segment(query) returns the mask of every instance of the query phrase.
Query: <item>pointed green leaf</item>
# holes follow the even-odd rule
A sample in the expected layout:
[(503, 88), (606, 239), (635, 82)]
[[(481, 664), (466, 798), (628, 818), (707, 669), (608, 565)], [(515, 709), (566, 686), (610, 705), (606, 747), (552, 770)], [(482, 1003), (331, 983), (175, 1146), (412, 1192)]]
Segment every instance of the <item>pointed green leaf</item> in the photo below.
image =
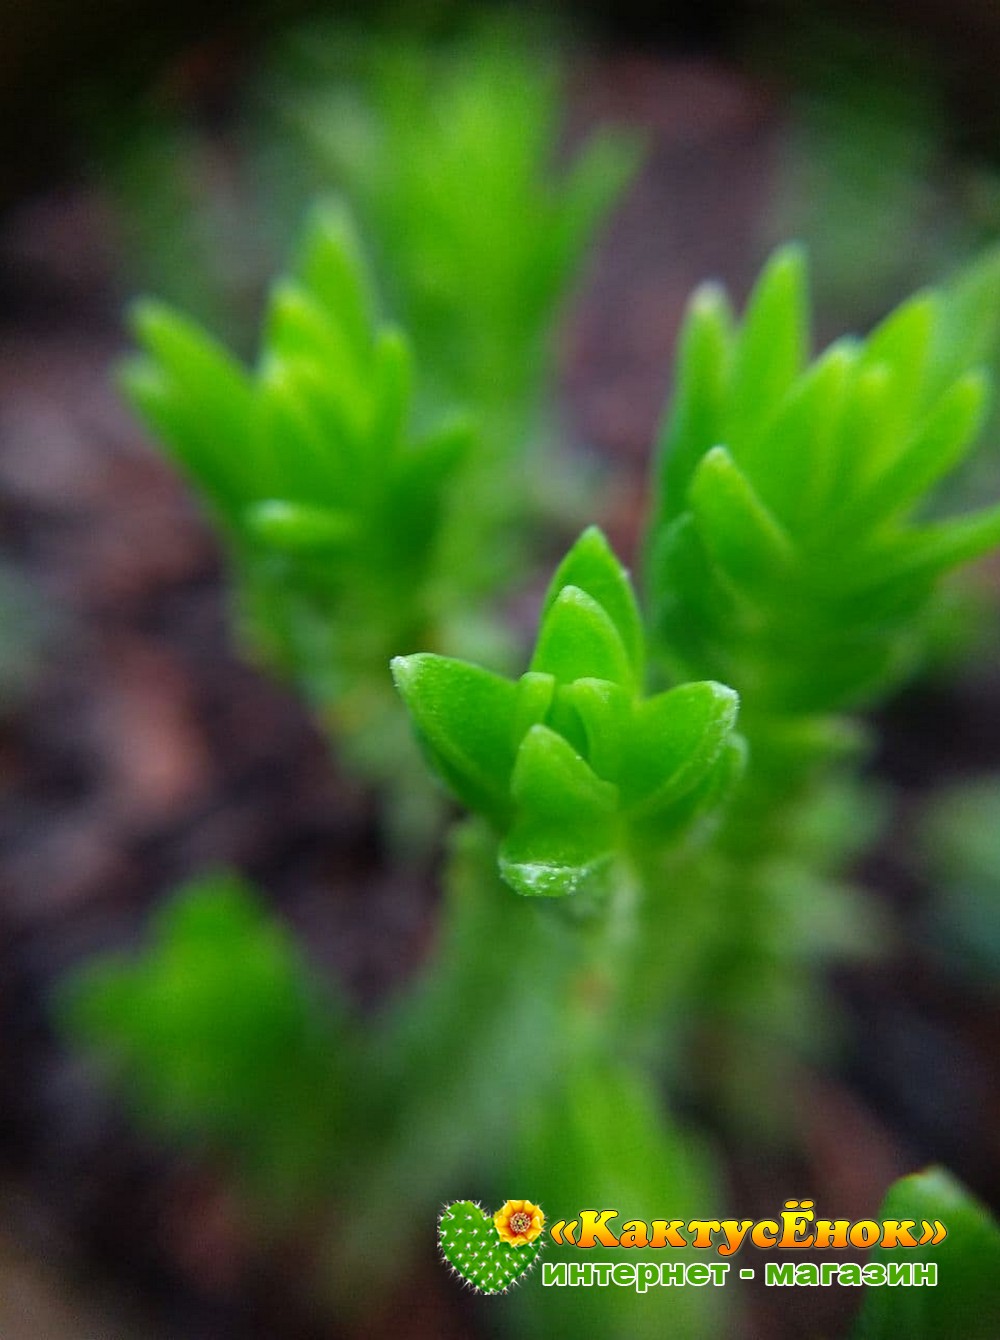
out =
[(894, 310), (865, 340), (863, 361), (866, 368), (884, 365), (893, 370), (897, 396), (913, 413), (923, 404), (927, 367), (933, 333), (941, 315), (939, 299), (935, 294), (924, 292), (913, 296)]
[(370, 332), (374, 317), (372, 298), (357, 236), (347, 211), (337, 206), (328, 204), (318, 208), (310, 219), (295, 272), (301, 284), (322, 306), (343, 332), (348, 345), (354, 353), (357, 366), (362, 366), (370, 343)]
[[(918, 1244), (931, 1228), (931, 1240), (924, 1246), (872, 1249), (870, 1261), (883, 1265), (911, 1263), (917, 1268), (926, 1263), (936, 1266), (937, 1278), (934, 1287), (867, 1288), (853, 1340), (939, 1340), (950, 1335), (967, 1340), (994, 1340), (1000, 1333), (1000, 1228), (984, 1206), (975, 1201), (960, 1183), (943, 1170), (934, 1168), (899, 1180), (891, 1188), (876, 1218), (908, 1225)], [(947, 1232), (944, 1239), (932, 1245), (932, 1239), (939, 1234), (938, 1224)]]
[(657, 491), (662, 517), (666, 522), (677, 516), (686, 505), (688, 484), (698, 463), (708, 450), (723, 440), (726, 401), (733, 344), (733, 319), (726, 295), (719, 286), (708, 284), (698, 289), (691, 300), (679, 341), (676, 380), (672, 404), (660, 434), (657, 471), (659, 480)]
[(556, 688), (556, 682), (553, 676), (529, 671), (521, 676), (517, 684), (517, 696), (512, 735), (512, 743), (514, 747), (518, 746), (531, 727), (544, 721), (552, 703)]
[(336, 421), (327, 404), (316, 394), (307, 366), (297, 360), (270, 360), (258, 379), (255, 424), (260, 462), (257, 487), (264, 496), (277, 495), (303, 504), (332, 503), (343, 509), (351, 506), (358, 450), (347, 423)]
[(583, 758), (557, 733), (543, 724), (531, 727), (520, 743), (511, 781), (511, 793), (520, 811), (527, 815), (537, 814), (571, 823), (583, 817), (614, 813), (617, 801), (617, 788), (599, 778)]
[(352, 435), (360, 436), (368, 424), (371, 400), (369, 387), (357, 368), (354, 352), (343, 330), (331, 320), (322, 307), (303, 290), (287, 281), (276, 285), (272, 293), (267, 316), (264, 341), (267, 363), (274, 365), (293, 360), (317, 364), (320, 368), (330, 396), (335, 399), (351, 427)]
[(623, 754), (631, 717), (631, 704), (628, 694), (620, 685), (598, 679), (582, 678), (560, 688), (559, 693), (575, 712), (584, 732), (586, 757), (597, 775), (609, 781), (618, 781), (621, 774)]
[(635, 174), (642, 157), (642, 147), (635, 138), (617, 129), (598, 129), (581, 150), (560, 183), (562, 197), (558, 214), (551, 222), (551, 232), (558, 248), (560, 274), (564, 274), (576, 264), (604, 218)]
[(696, 471), (689, 494), (690, 503), (700, 533), (710, 554), (737, 586), (747, 586), (774, 577), (791, 563), (793, 548), (787, 533), (764, 505), (725, 447), (716, 447), (706, 455)]
[(852, 508), (851, 524), (859, 529), (889, 517), (902, 515), (923, 500), (936, 484), (957, 466), (974, 444), (985, 415), (987, 386), (984, 376), (971, 372), (953, 384), (930, 410), (915, 437), (896, 460)]
[(417, 654), (392, 660), (392, 672), (397, 688), (405, 702), (431, 765), (465, 805), (502, 824), (509, 811), (509, 786), (515, 755), (513, 723), (518, 691), (512, 682), (473, 665), (433, 654)]
[(630, 728), (622, 777), (624, 799), (632, 815), (638, 819), (669, 806), (700, 782), (716, 762), (735, 725), (739, 704), (738, 695), (731, 689), (710, 680), (683, 685), (644, 701), (637, 707)]
[(929, 364), (926, 390), (929, 397), (941, 394), (955, 378), (976, 367), (995, 363), (1000, 342), (1000, 247), (995, 246), (981, 258), (963, 269), (945, 289), (942, 295), (942, 314), (935, 331)]
[(444, 509), (452, 500), (452, 488), (459, 476), (460, 468), (474, 446), (473, 430), (467, 421), (456, 419), (445, 424), (418, 443), (400, 452), (393, 463), (385, 502), (386, 518), (384, 525), (392, 529), (387, 535), (401, 563), (420, 561), (427, 556), (438, 534)]
[(726, 810), (745, 772), (747, 760), (747, 745), (740, 735), (730, 735), (714, 763), (696, 785), (668, 805), (632, 818), (632, 838), (652, 849), (666, 849), (680, 845), (697, 846), (709, 841), (725, 816)]
[(757, 430), (762, 420), (772, 412), (803, 368), (808, 351), (808, 304), (806, 291), (804, 254), (798, 246), (788, 246), (778, 251), (766, 265), (751, 295), (736, 346), (725, 434), (719, 440), (724, 442), (735, 441)]
[(662, 655), (667, 656), (674, 679), (688, 679), (707, 672), (725, 678), (722, 664), (730, 658), (727, 647), (735, 631), (741, 628), (741, 601), (733, 589), (717, 580), (712, 562), (692, 514), (687, 512), (659, 531), (649, 555), (651, 624)]
[(247, 372), (198, 326), (160, 304), (144, 300), (133, 309), (132, 324), (149, 353), (148, 360), (135, 360), (124, 368), (121, 383), (137, 409), (164, 435), (179, 459), (196, 479), (203, 479), (218, 501), (227, 506), (248, 493), (243, 469), (252, 434), (253, 396)]
[(618, 789), (600, 780), (563, 738), (542, 724), (529, 729), (519, 748), (510, 790), (516, 803), (516, 819), (500, 850), (500, 874), (515, 891), (530, 896), (566, 896), (576, 892), (613, 858), (616, 841), (614, 816)]
[(579, 588), (599, 604), (615, 626), (631, 663), (635, 682), (640, 683), (642, 679), (644, 656), (644, 634), (634, 590), (627, 571), (618, 560), (600, 529), (592, 525), (581, 535), (560, 564), (551, 582), (543, 605), (541, 620), (543, 625), (560, 592), (569, 585)]
[(578, 678), (597, 678), (634, 686), (634, 670), (617, 629), (611, 618), (597, 601), (576, 586), (565, 586), (558, 594), (541, 624), (531, 670), (551, 674), (561, 683), (568, 683)]
[(252, 391), (248, 374), (226, 350), (197, 325), (160, 303), (142, 300), (132, 310), (131, 323), (139, 340), (147, 349), (167, 378), (197, 410), (199, 419), (205, 421), (219, 441), (219, 450), (237, 452), (244, 446), (252, 412)]
[(741, 449), (738, 463), (768, 508), (793, 533), (805, 528), (809, 499), (823, 479), (830, 479), (833, 470), (831, 454), (858, 356), (856, 346), (844, 340), (832, 346), (793, 384), (775, 416), (757, 439)]
[(1000, 544), (1000, 506), (969, 514), (958, 518), (915, 528), (879, 548), (874, 547), (859, 555), (856, 564), (852, 566), (852, 581), (844, 585), (860, 596), (870, 590), (878, 590), (890, 584), (928, 582), (953, 569), (980, 558)]
[(823, 536), (838, 534), (843, 526), (851, 527), (855, 500), (867, 483), (889, 464), (898, 444), (895, 404), (896, 385), (893, 370), (884, 363), (876, 367), (861, 369), (853, 380), (833, 446), (831, 471), (828, 487), (820, 496), (810, 521)]
[(233, 477), (232, 461), (219, 451), (210, 434), (206, 435), (193, 409), (151, 358), (140, 356), (127, 360), (118, 370), (119, 383), (128, 401), (150, 429), (160, 438), (191, 480), (201, 487), (223, 513), (231, 516), (238, 508), (241, 498), (240, 481)]

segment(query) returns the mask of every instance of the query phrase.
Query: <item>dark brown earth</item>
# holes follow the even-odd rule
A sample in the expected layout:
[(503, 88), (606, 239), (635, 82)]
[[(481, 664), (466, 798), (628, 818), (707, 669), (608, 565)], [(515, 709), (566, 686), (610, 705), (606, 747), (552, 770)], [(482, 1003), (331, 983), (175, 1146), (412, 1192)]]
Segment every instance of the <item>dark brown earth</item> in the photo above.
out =
[[(73, 963), (138, 940), (152, 903), (205, 867), (234, 866), (252, 877), (297, 931), (318, 970), (336, 973), (362, 1005), (372, 1004), (420, 963), (435, 931), (435, 895), (429, 882), (400, 876), (382, 856), (371, 801), (338, 771), (317, 731), (292, 695), (247, 665), (230, 643), (219, 551), (188, 493), (118, 404), (109, 377), (124, 346), (109, 203), (91, 188), (72, 184), (23, 200), (6, 215), (0, 234), (0, 528), (8, 564), (41, 614), (39, 670), (0, 708), (0, 1329), (6, 1340), (53, 1340), (73, 1336), (305, 1340), (337, 1333), (294, 1299), (295, 1248), (262, 1257), (222, 1176), (141, 1141), (91, 1072), (57, 1042), (51, 1019), (51, 988)], [(729, 1144), (735, 1196), (745, 1215), (772, 1210), (794, 1183), (847, 1215), (871, 1215), (892, 1177), (930, 1158), (948, 1163), (983, 1196), (1000, 1204), (1000, 1018), (995, 997), (945, 977), (928, 951), (919, 920), (922, 880), (907, 858), (922, 796), (940, 777), (1000, 768), (998, 683), (975, 674), (912, 692), (887, 715), (879, 770), (901, 788), (893, 832), (863, 871), (894, 919), (896, 948), (888, 964), (839, 975), (838, 992), (854, 1028), (837, 1075), (790, 1068), (789, 1093), (805, 1135), (796, 1161)], [(616, 465), (605, 521), (623, 552), (635, 546), (643, 474), (684, 298), (703, 277), (722, 277), (741, 296), (769, 241), (765, 229), (785, 115), (778, 95), (718, 64), (634, 55), (597, 62), (577, 77), (570, 132), (608, 114), (643, 126), (650, 146), (646, 169), (602, 248), (565, 339), (563, 395), (575, 436)], [(365, 1335), (469, 1336), (476, 1316), (428, 1255), (422, 1270)], [(794, 1300), (757, 1298), (744, 1334), (749, 1338), (842, 1333), (834, 1291), (798, 1291)]]

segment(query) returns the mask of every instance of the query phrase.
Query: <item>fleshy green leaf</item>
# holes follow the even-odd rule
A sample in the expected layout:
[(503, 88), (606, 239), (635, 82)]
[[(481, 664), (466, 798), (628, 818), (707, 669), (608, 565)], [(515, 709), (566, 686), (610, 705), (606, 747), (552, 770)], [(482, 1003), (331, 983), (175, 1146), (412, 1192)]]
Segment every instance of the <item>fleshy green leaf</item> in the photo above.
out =
[(695, 473), (689, 494), (690, 504), (700, 532), (710, 553), (737, 586), (749, 585), (773, 577), (788, 566), (793, 556), (793, 547), (786, 532), (763, 504), (726, 449), (717, 446), (705, 456)]
[(370, 343), (369, 334), (374, 316), (371, 295), (364, 271), (357, 236), (345, 209), (332, 205), (325, 205), (316, 210), (309, 222), (296, 268), (296, 274), (301, 284), (338, 323), (359, 365), (364, 362)]
[(980, 375), (970, 373), (952, 385), (928, 413), (923, 425), (896, 461), (851, 509), (850, 524), (862, 528), (883, 517), (904, 514), (926, 496), (937, 482), (954, 469), (972, 446), (984, 418), (987, 389), (985, 379)]
[(328, 395), (335, 400), (350, 426), (352, 435), (361, 436), (366, 428), (371, 394), (366, 383), (368, 370), (359, 373), (353, 348), (347, 335), (316, 300), (294, 284), (284, 281), (276, 285), (271, 296), (264, 335), (265, 365), (296, 359), (321, 366)]
[(170, 382), (198, 401), (201, 414), (219, 439), (219, 450), (237, 451), (245, 440), (252, 411), (252, 397), (249, 379), (244, 369), (214, 340), (196, 325), (160, 303), (145, 300), (136, 304), (132, 312), (132, 324), (137, 336)]
[(583, 758), (558, 734), (544, 725), (538, 723), (528, 731), (518, 749), (511, 785), (511, 792), (518, 807), (524, 812), (542, 814), (549, 818), (571, 822), (613, 812), (617, 798), (617, 789), (597, 776)]
[(560, 592), (569, 585), (579, 588), (599, 604), (613, 622), (632, 665), (634, 682), (641, 683), (644, 657), (644, 636), (635, 594), (627, 571), (616, 558), (600, 528), (593, 526), (585, 530), (560, 564), (550, 584), (543, 606), (541, 621), (543, 625)]
[(457, 797), (473, 810), (501, 823), (510, 808), (508, 789), (515, 756), (514, 719), (518, 694), (514, 683), (471, 664), (428, 653), (395, 658), (391, 664), (395, 683), (407, 706), (430, 763)]
[(767, 264), (751, 295), (738, 340), (734, 359), (726, 432), (720, 440), (724, 442), (753, 433), (768, 410), (782, 399), (803, 367), (808, 349), (808, 316), (805, 286), (805, 259), (800, 247), (788, 246), (777, 252)]
[(852, 590), (859, 596), (868, 591), (905, 583), (931, 582), (945, 572), (981, 557), (1000, 544), (1000, 506), (969, 514), (956, 519), (922, 526), (892, 540), (880, 550), (876, 549), (860, 556), (857, 566), (851, 568)]
[(516, 806), (515, 822), (500, 849), (500, 872), (507, 883), (518, 892), (530, 896), (566, 896), (577, 892), (613, 858), (616, 842), (614, 818), (618, 789), (598, 778), (587, 764), (562, 737), (542, 724), (530, 728), (518, 751), (511, 788)]
[(579, 678), (596, 678), (629, 685), (635, 684), (635, 671), (615, 624), (602, 605), (577, 586), (563, 586), (542, 621), (531, 667), (533, 671), (552, 674), (559, 683), (568, 683)]
[(932, 1287), (874, 1287), (866, 1289), (860, 1319), (853, 1334), (855, 1340), (939, 1340), (948, 1335), (968, 1340), (994, 1340), (1000, 1333), (1000, 1227), (954, 1178), (940, 1168), (901, 1179), (891, 1187), (877, 1220), (912, 1221), (914, 1236), (919, 1240), (931, 1225), (933, 1238), (940, 1223), (948, 1234), (942, 1242), (917, 1248), (873, 1249), (870, 1260), (879, 1264), (934, 1263), (937, 1267), (937, 1283)]
[(738, 710), (738, 696), (732, 689), (710, 681), (683, 685), (647, 700), (637, 707), (630, 729), (623, 772), (624, 793), (631, 814), (637, 819), (669, 806), (695, 786), (712, 768), (734, 727)]
[(559, 689), (559, 694), (577, 715), (584, 733), (586, 756), (591, 766), (598, 775), (607, 780), (618, 781), (622, 770), (624, 749), (630, 726), (631, 703), (625, 690), (619, 685), (598, 679), (582, 678)]
[(756, 440), (740, 448), (738, 464), (757, 489), (762, 500), (793, 533), (807, 525), (809, 502), (824, 480), (830, 479), (833, 469), (832, 452), (857, 358), (857, 348), (846, 340), (831, 347), (791, 388), (771, 422)]
[(532, 726), (542, 723), (551, 706), (556, 688), (556, 682), (553, 676), (529, 671), (522, 676), (517, 683), (517, 695), (513, 733), (513, 739), (519, 743)]
[(679, 341), (676, 397), (662, 431), (658, 455), (662, 463), (658, 491), (664, 517), (669, 519), (678, 515), (686, 504), (687, 488), (696, 466), (706, 452), (723, 440), (725, 406), (733, 344), (732, 314), (724, 292), (719, 286), (708, 284), (698, 289), (691, 300)]
[(955, 378), (976, 367), (994, 364), (1000, 342), (1000, 247), (995, 246), (983, 256), (959, 272), (942, 292), (942, 315), (935, 331), (928, 371), (927, 393), (931, 396), (941, 394)]
[(141, 356), (128, 359), (119, 370), (118, 377), (123, 392), (134, 409), (158, 435), (185, 471), (205, 492), (222, 511), (229, 513), (238, 506), (240, 490), (238, 481), (234, 479), (230, 463), (204, 431), (190, 407), (175, 393), (169, 380), (151, 358)]
[(343, 419), (337, 424), (325, 403), (314, 394), (307, 367), (297, 360), (272, 360), (258, 381), (255, 425), (258, 435), (260, 466), (253, 483), (266, 499), (280, 489), (282, 497), (307, 505), (319, 502), (346, 503), (353, 488), (359, 452), (352, 430)]

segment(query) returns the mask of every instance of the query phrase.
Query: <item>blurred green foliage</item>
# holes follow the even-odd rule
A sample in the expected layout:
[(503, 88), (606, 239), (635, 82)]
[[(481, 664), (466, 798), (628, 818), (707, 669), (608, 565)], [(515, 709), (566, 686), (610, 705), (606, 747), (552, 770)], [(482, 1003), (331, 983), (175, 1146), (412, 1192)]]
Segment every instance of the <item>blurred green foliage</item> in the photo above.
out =
[[(797, 236), (808, 248), (817, 303), (826, 323), (867, 328), (889, 304), (922, 284), (947, 282), (947, 276), (973, 270), (985, 249), (995, 251), (1000, 234), (1000, 179), (991, 160), (958, 148), (966, 129), (949, 115), (950, 96), (942, 67), (931, 52), (880, 25), (878, 15), (850, 27), (818, 14), (781, 48), (758, 52), (762, 66), (777, 61), (790, 88), (789, 116), (781, 150), (775, 202), (766, 219), (769, 240)], [(949, 480), (938, 501), (964, 507), (995, 491), (1000, 474), (1000, 417), (994, 403), (984, 449)], [(995, 371), (1000, 355), (995, 344), (982, 358)]]
[(121, 380), (127, 394), (206, 498), (227, 544), (236, 581), (240, 624), (249, 646), (267, 664), (290, 678), (317, 709), (355, 767), (384, 783), (395, 775), (407, 741), (399, 729), (386, 669), (390, 656), (425, 641), (436, 642), (443, 623), (467, 606), (462, 566), (442, 566), (443, 533), (463, 503), (455, 494), (462, 461), (473, 445), (469, 424), (455, 417), (417, 427), (409, 342), (396, 330), (378, 323), (356, 241), (344, 214), (330, 208), (313, 214), (294, 271), (271, 292), (256, 369), (250, 373), (199, 327), (157, 302), (137, 306), (133, 321), (144, 351), (124, 366)]
[[(468, 525), (454, 562), (469, 565), (479, 553), (480, 580), (489, 587), (497, 571), (523, 571), (523, 554), (537, 546), (537, 518), (577, 518), (585, 502), (580, 465), (555, 455), (547, 393), (554, 368), (553, 325), (577, 283), (596, 232), (635, 170), (639, 147), (619, 131), (600, 130), (565, 163), (556, 163), (562, 116), (562, 81), (550, 47), (520, 18), (481, 20), (440, 42), (389, 34), (376, 42), (335, 31), (301, 45), (277, 97), (315, 156), (315, 182), (331, 181), (350, 200), (371, 242), (389, 308), (413, 334), (431, 397), (473, 408), (482, 426), (481, 445), (464, 480)], [(467, 540), (477, 534), (485, 547), (479, 550)]]
[(214, 876), (188, 886), (157, 911), (151, 930), (151, 948), (140, 962), (126, 957), (97, 963), (85, 969), (65, 987), (60, 1009), (72, 1036), (80, 1043), (98, 1047), (108, 1057), (139, 1121), (158, 1133), (237, 1167), (239, 1176), (273, 1215), (298, 1208), (315, 1194), (318, 1176), (326, 1182), (342, 1153), (345, 1137), (345, 1083), (351, 1045), (344, 1008), (308, 967), (291, 935), (243, 882), (232, 876)]
[[(710, 1152), (664, 1116), (662, 1099), (646, 1078), (623, 1064), (605, 1061), (577, 1064), (556, 1096), (531, 1104), (521, 1127), (521, 1143), (504, 1185), (530, 1187), (542, 1206), (575, 1215), (583, 1204), (603, 1208), (618, 1207), (631, 1218), (643, 1219), (723, 1216), (724, 1204), (716, 1161)], [(512, 1332), (538, 1337), (566, 1334), (627, 1336), (642, 1340), (669, 1335), (698, 1338), (723, 1334), (730, 1319), (725, 1291), (710, 1287), (655, 1288), (638, 1297), (623, 1298), (624, 1290), (613, 1288), (524, 1288), (496, 1308)], [(546, 1262), (621, 1261), (619, 1250), (596, 1246), (585, 1253), (549, 1241), (545, 1255)], [(628, 1263), (713, 1260), (705, 1250), (659, 1249), (644, 1256), (641, 1250), (628, 1250)]]
[[(640, 999), (659, 995), (665, 1007), (704, 1001), (730, 1041), (729, 1095), (738, 1099), (740, 1119), (767, 1117), (752, 1108), (769, 1086), (746, 1084), (748, 1069), (762, 1075), (788, 1045), (820, 1047), (837, 1024), (822, 990), (821, 966), (831, 958), (876, 953), (882, 937), (875, 915), (844, 878), (854, 855), (875, 833), (881, 805), (855, 778), (867, 751), (866, 731), (843, 712), (871, 706), (923, 666), (939, 635), (943, 575), (1000, 543), (1000, 508), (940, 521), (927, 520), (931, 497), (971, 450), (985, 414), (986, 378), (979, 365), (994, 352), (1000, 315), (1000, 265), (990, 255), (945, 289), (920, 293), (893, 312), (866, 339), (843, 338), (810, 363), (810, 322), (803, 253), (793, 247), (779, 252), (766, 267), (739, 321), (719, 288), (705, 287), (694, 296), (680, 337), (677, 384), (660, 442), (646, 555), (646, 586), (654, 659), (672, 679), (711, 675), (739, 689), (751, 767), (713, 850), (684, 873), (702, 908), (685, 976), (661, 972), (652, 949), (637, 980)], [(645, 943), (668, 943), (674, 929), (666, 912)]]
[(550, 399), (557, 323), (583, 272), (587, 251), (637, 166), (639, 146), (622, 132), (601, 129), (561, 164), (562, 81), (548, 41), (513, 19), (478, 18), (441, 33), (432, 22), (389, 29), (325, 24), (302, 30), (273, 51), (229, 139), (213, 138), (182, 114), (149, 113), (124, 133), (114, 119), (101, 133), (103, 177), (114, 184), (135, 280), (224, 333), (239, 350), (248, 346), (255, 288), (287, 248), (310, 201), (335, 192), (360, 222), (370, 252), (380, 306), (410, 333), (421, 374), (416, 391), (418, 408), (430, 418), (459, 409), (474, 416), (480, 431), (462, 472), (463, 507), (452, 517), (448, 568), (487, 595), (526, 574), (538, 545), (538, 518), (579, 524), (588, 502), (588, 471), (556, 452)]
[(892, 1340), (905, 1335), (908, 1340), (938, 1340), (945, 1336), (961, 1336), (963, 1340), (992, 1340), (1000, 1331), (1000, 1226), (960, 1183), (943, 1169), (935, 1168), (901, 1179), (891, 1187), (877, 1219), (914, 1220), (918, 1226), (939, 1221), (947, 1228), (947, 1238), (936, 1246), (913, 1249), (876, 1249), (872, 1260), (936, 1263), (938, 1276), (936, 1286), (914, 1288), (874, 1288), (866, 1290), (861, 1316), (853, 1334), (854, 1340)]
[(921, 651), (920, 636), (942, 575), (1000, 543), (1000, 507), (937, 524), (921, 520), (928, 495), (972, 450), (983, 420), (987, 381), (978, 367), (996, 334), (1000, 264), (985, 265), (959, 290), (919, 294), (898, 309), (864, 340), (840, 339), (812, 364), (808, 363), (809, 322), (802, 255), (791, 249), (778, 254), (764, 272), (737, 327), (724, 295), (712, 287), (696, 294), (682, 333), (678, 385), (664, 435), (647, 570), (651, 615), (663, 655), (676, 674), (711, 674), (740, 689), (755, 714), (803, 715), (868, 705), (911, 671)]
[[(447, 42), (329, 32), (330, 61), (306, 73), (292, 56), (274, 85), (271, 132), (259, 121), (257, 153), (265, 156), (275, 124), (285, 128), (269, 172), (338, 188), (362, 216), (379, 281), (371, 282), (343, 205), (314, 210), (291, 274), (270, 291), (255, 370), (250, 374), (201, 328), (163, 304), (145, 301), (135, 307), (134, 326), (144, 352), (122, 374), (129, 398), (209, 502), (229, 544), (245, 641), (264, 662), (292, 679), (319, 710), (352, 767), (395, 791), (396, 828), (412, 836), (429, 822), (405, 758), (409, 740), (385, 673), (389, 657), (422, 647), (475, 656), (501, 669), (510, 661), (510, 638), (485, 603), (531, 571), (541, 500), (555, 514), (580, 493), (581, 470), (560, 469), (545, 450), (539, 424), (552, 368), (552, 326), (597, 228), (634, 166), (635, 152), (617, 137), (599, 135), (564, 173), (552, 175), (560, 109), (558, 78), (545, 52), (504, 24), (481, 27)], [(242, 243), (205, 249), (215, 221), (220, 239), (229, 234), (233, 199), (199, 183), (199, 159), (214, 149), (206, 140), (150, 125), (128, 140), (117, 161), (126, 210), (156, 280), (215, 316), (236, 289), (201, 275), (206, 253), (232, 271)], [(383, 305), (405, 321), (407, 338), (377, 315)], [(154, 245), (165, 216), (176, 222), (164, 251)]]
[[(550, 337), (553, 316), (578, 280), (586, 248), (635, 167), (636, 150), (620, 133), (600, 132), (561, 167), (554, 161), (561, 132), (561, 77), (550, 50), (509, 21), (492, 20), (439, 44), (391, 35), (379, 43), (330, 32), (325, 41), (310, 40), (292, 74), (289, 107), (327, 174), (353, 203), (374, 247), (391, 309), (416, 333), (437, 394), (448, 400), (482, 407), (494, 449), (506, 455), (520, 447), (533, 426), (523, 418), (538, 402), (552, 364)], [(311, 60), (315, 69), (304, 77), (302, 64)]]

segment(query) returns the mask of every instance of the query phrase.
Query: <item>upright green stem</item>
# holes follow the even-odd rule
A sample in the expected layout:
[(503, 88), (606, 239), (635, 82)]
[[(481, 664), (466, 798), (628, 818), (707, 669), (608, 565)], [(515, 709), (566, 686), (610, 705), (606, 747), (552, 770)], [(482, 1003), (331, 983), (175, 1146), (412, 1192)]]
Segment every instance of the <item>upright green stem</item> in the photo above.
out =
[(355, 1088), (364, 1110), (356, 1123), (361, 1137), (338, 1187), (337, 1224), (343, 1224), (343, 1206), (350, 1206), (349, 1235), (338, 1229), (333, 1266), (340, 1284), (349, 1296), (363, 1277), (365, 1294), (386, 1284), (413, 1242), (413, 1222), (431, 1222), (443, 1199), (468, 1197), (485, 1161), (496, 1169), (504, 1167), (541, 1095), (556, 1098), (568, 1072), (612, 1059), (621, 1022), (622, 990), (635, 950), (639, 885), (634, 871), (624, 862), (615, 868), (608, 894), (586, 909), (567, 912), (566, 903), (520, 898), (497, 878), (496, 839), (480, 821), (470, 821), (456, 831), (445, 875), (446, 899), (440, 948), (419, 985), (394, 1007), (370, 1053), (369, 1072)]

